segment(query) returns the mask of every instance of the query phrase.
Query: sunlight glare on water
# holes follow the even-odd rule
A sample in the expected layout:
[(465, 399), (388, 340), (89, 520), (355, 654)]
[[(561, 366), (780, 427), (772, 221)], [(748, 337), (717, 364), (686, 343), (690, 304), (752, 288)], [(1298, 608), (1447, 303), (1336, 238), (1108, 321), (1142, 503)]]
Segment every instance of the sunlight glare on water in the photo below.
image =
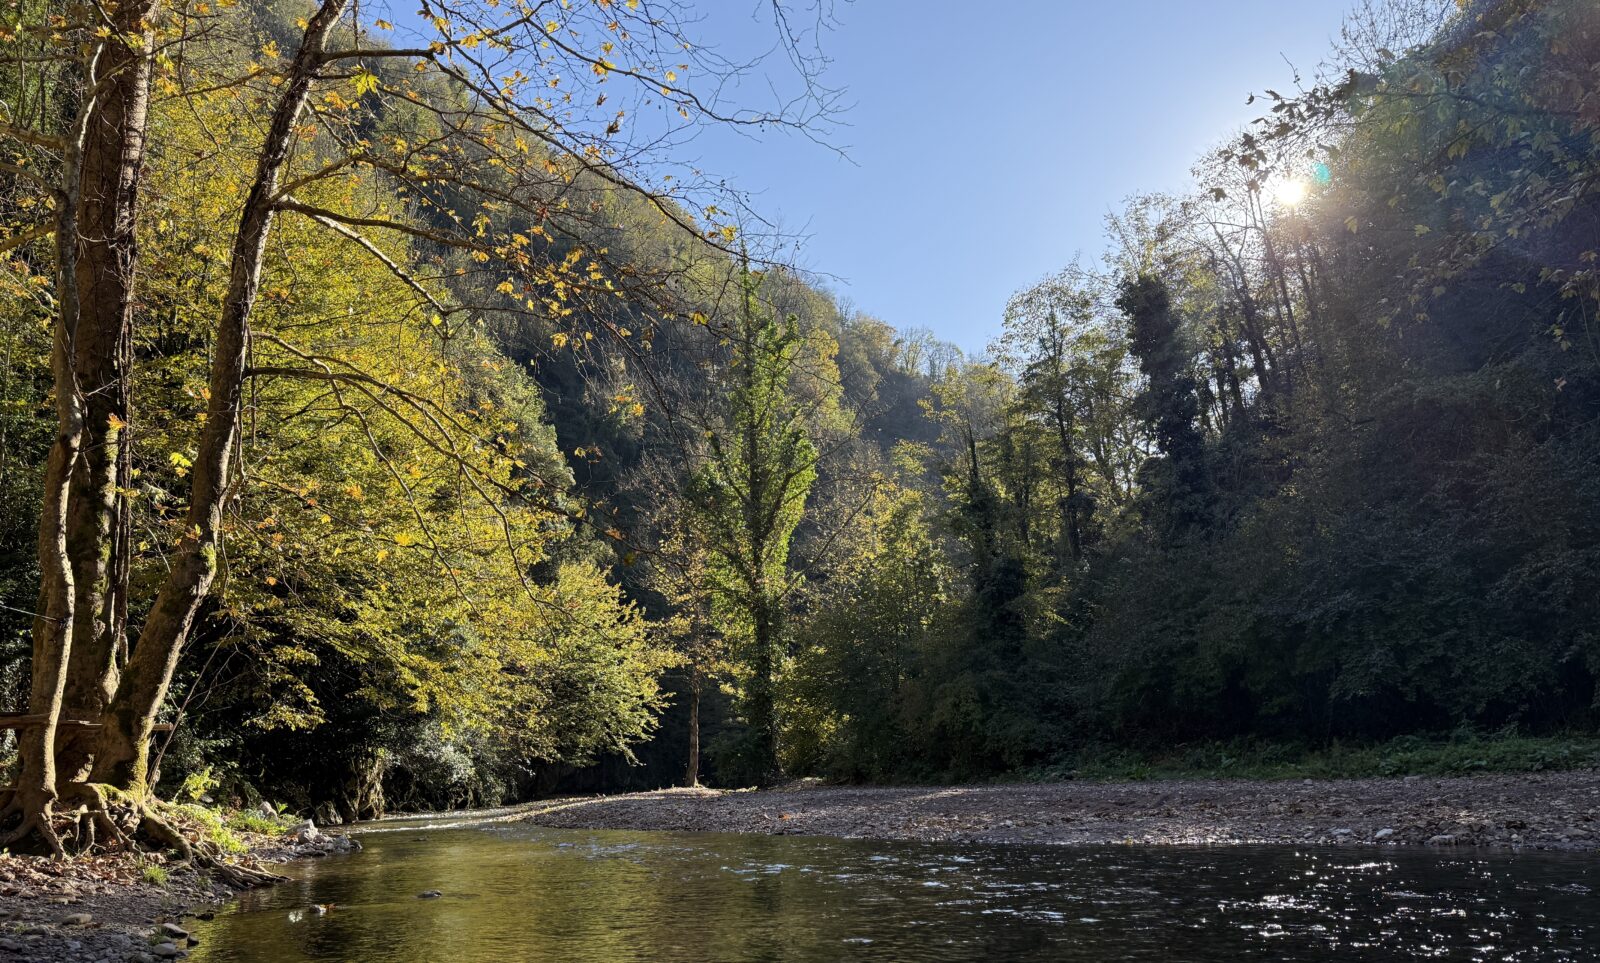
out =
[[(296, 865), (294, 883), (254, 893), (210, 924), (197, 924), (196, 963), (289, 963), (318, 960), (390, 963), (651, 960), (732, 963), (790, 960), (1181, 960), (1185, 961), (1405, 959), (1524, 961), (1600, 959), (1600, 924), (1592, 891), (1600, 879), (1592, 859), (1569, 856), (1275, 848), (967, 847), (820, 838), (552, 830), (499, 822), (463, 828), (410, 820), (363, 834), (365, 853)], [(439, 899), (417, 899), (426, 890), (442, 891)]]

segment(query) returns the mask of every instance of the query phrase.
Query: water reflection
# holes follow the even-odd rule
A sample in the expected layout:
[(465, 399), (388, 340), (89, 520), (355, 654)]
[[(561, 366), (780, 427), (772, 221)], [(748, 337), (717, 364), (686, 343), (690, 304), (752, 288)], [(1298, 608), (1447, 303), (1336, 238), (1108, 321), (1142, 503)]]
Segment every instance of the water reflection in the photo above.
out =
[[(903, 960), (1238, 961), (1435, 959), (1516, 961), (1600, 959), (1600, 918), (1593, 893), (1600, 871), (1585, 857), (1235, 848), (971, 848), (794, 837), (562, 831), (504, 824), (448, 828), (418, 822), (364, 835), (365, 853), (305, 864), (293, 883), (256, 894), (197, 931), (196, 962), (241, 963), (337, 960), (361, 963), (677, 961)], [(417, 899), (427, 889), (443, 892), (438, 899)]]

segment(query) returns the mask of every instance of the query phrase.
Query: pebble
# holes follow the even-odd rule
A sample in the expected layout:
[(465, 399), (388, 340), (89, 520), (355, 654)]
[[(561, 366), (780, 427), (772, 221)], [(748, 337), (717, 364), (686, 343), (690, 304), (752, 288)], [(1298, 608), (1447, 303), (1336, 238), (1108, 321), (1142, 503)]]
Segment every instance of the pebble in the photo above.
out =
[(15, 940), (6, 938), (0, 939), (0, 949), (12, 953), (19, 953), (23, 952), (24, 948), (23, 944)]
[(1427, 840), (1427, 845), (1434, 846), (1446, 846), (1455, 845), (1457, 840), (1456, 836), (1452, 834), (1439, 834), (1431, 837)]
[(176, 958), (180, 956), (185, 955), (185, 951), (181, 949), (171, 942), (164, 942), (154, 947), (152, 951), (155, 956), (161, 958)]
[(86, 913), (77, 913), (66, 917), (60, 921), (60, 925), (65, 926), (85, 926), (89, 924), (92, 918), (90, 914)]
[(428, 890), (418, 894), (417, 899), (436, 899), (442, 897), (442, 892), (438, 890)]
[(1375, 833), (1373, 838), (1376, 840), (1384, 840), (1390, 838), (1395, 834), (1395, 830), (1392, 828), (1382, 828)]

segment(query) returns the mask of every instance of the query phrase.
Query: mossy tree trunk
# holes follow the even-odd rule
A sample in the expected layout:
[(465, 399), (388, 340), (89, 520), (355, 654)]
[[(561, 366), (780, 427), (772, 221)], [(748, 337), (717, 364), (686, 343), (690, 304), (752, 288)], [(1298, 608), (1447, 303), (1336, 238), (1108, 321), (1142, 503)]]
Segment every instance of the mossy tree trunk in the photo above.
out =
[[(107, 78), (104, 92), (89, 119), (81, 171), (80, 252), (74, 269), (80, 316), (73, 360), (85, 411), (82, 444), (69, 492), (67, 546), (74, 576), (75, 612), (63, 710), (65, 719), (98, 721), (116, 689), (120, 654), (125, 645), (126, 579), (122, 577), (126, 552), (127, 502), (119, 493), (129, 485), (129, 372), (138, 252), (135, 230), (140, 180), (144, 164), (150, 81), (149, 20), (157, 8), (154, 0), (123, 3), (116, 11), (116, 32), (125, 42), (108, 44), (101, 64)], [(57, 749), (57, 766), (65, 779), (86, 778), (95, 737), (92, 729), (74, 727), (63, 730)]]

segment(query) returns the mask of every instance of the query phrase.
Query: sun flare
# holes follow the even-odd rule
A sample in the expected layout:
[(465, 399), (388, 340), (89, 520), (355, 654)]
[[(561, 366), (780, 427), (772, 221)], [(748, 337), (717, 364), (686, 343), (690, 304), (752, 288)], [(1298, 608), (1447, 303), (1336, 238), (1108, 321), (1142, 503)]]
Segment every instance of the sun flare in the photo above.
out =
[(1307, 198), (1310, 192), (1311, 182), (1307, 177), (1296, 175), (1273, 178), (1266, 186), (1266, 195), (1273, 205), (1282, 208), (1294, 208), (1300, 206)]

